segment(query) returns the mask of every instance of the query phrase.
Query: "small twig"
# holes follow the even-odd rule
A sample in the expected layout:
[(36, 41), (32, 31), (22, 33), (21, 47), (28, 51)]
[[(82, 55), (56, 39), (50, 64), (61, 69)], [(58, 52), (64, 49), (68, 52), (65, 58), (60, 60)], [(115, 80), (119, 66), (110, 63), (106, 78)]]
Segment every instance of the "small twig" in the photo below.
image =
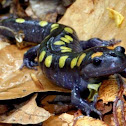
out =
[(42, 84), (37, 78), (35, 74), (32, 73), (30, 74), (32, 79), (38, 88), (42, 88), (40, 89), (44, 90), (44, 88)]

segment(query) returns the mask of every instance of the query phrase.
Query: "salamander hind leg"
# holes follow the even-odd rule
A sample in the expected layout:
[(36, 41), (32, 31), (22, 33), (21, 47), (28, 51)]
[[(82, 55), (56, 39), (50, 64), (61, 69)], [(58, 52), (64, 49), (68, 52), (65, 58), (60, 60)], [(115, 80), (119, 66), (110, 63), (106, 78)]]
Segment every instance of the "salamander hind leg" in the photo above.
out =
[(38, 62), (36, 61), (35, 60), (36, 56), (37, 58), (37, 50), (39, 49), (40, 45), (40, 44), (36, 46), (31, 48), (25, 53), (23, 58), (23, 62), (20, 68), (21, 69), (25, 66), (30, 69), (35, 69), (36, 70), (35, 66), (38, 66)]
[(100, 111), (99, 111), (94, 107), (96, 106), (94, 106), (96, 101), (92, 102), (94, 103), (89, 103), (85, 100), (81, 98), (80, 93), (80, 88), (79, 90), (78, 86), (74, 86), (74, 87), (71, 93), (71, 101), (73, 105), (74, 105), (79, 109), (80, 109), (86, 113), (86, 115), (90, 116), (90, 113), (93, 112), (97, 113), (100, 117), (101, 115)]

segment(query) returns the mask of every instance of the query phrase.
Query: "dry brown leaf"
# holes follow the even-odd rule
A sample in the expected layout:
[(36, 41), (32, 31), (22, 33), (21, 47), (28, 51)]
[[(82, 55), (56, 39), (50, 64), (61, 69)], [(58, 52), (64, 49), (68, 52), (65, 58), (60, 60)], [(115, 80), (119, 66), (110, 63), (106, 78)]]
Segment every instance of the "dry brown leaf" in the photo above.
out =
[(113, 105), (112, 107), (112, 103), (108, 104), (104, 104), (103, 101), (98, 101), (96, 105), (96, 107), (100, 112), (101, 110), (102, 115), (105, 115), (105, 113), (111, 112)]
[(59, 116), (51, 116), (48, 120), (44, 121), (42, 126), (63, 126), (61, 125), (65, 122), (60, 121), (62, 120), (57, 117)]
[(82, 118), (78, 119), (75, 125), (76, 126), (108, 126), (106, 123), (100, 120), (92, 118), (92, 117), (85, 116)]
[(75, 116), (65, 113), (59, 116), (59, 117), (64, 123), (63, 122), (62, 126), (73, 126), (74, 123), (74, 126), (109, 126), (102, 121), (97, 119), (95, 119), (91, 117), (85, 116), (79, 118), (77, 119), (73, 117)]
[[(102, 39), (108, 40), (114, 38), (119, 39), (123, 40), (122, 41), (121, 45), (125, 47), (126, 47), (125, 40), (126, 42), (126, 36), (125, 38), (126, 31), (125, 27), (126, 25), (126, 20), (125, 22), (126, 16), (125, 10), (126, 6), (126, 1), (124, 0), (112, 0), (114, 1), (108, 0), (76, 0), (76, 2), (71, 5), (69, 9), (67, 11), (64, 16), (59, 22), (72, 27), (76, 30), (76, 31), (78, 35), (81, 40), (85, 40), (89, 39), (93, 37), (98, 37)], [(114, 21), (109, 16), (108, 10), (106, 9), (107, 7), (112, 8), (117, 11), (124, 16), (124, 21), (120, 27), (120, 28), (117, 27)], [(83, 6), (83, 7), (81, 6), (82, 4)]]
[(109, 102), (113, 102), (115, 99), (118, 93), (119, 89), (117, 82), (115, 79), (110, 78), (109, 80), (104, 80), (99, 89), (99, 95), (98, 99), (102, 99), (104, 104), (105, 102), (107, 104)]
[[(34, 92), (38, 92), (53, 91), (59, 91), (64, 92), (69, 91), (65, 89), (60, 87), (53, 84), (44, 76), (39, 68), (38, 67), (38, 71), (32, 70), (26, 69), (28, 68), (23, 68), (23, 70), (19, 70), (20, 67), (22, 63), (23, 55), (28, 48), (26, 49), (19, 50), (16, 46), (12, 45), (6, 47), (1, 50), (0, 51), (0, 88), (0, 100), (5, 99), (11, 99), (23, 97)], [(32, 79), (30, 75), (31, 74), (35, 74), (39, 81), (41, 82), (42, 86), (42, 87), (37, 85)], [(43, 89), (44, 87), (44, 91)]]
[(14, 123), (25, 124), (36, 124), (42, 122), (46, 120), (50, 117), (50, 113), (44, 109), (37, 106), (35, 99), (36, 99), (37, 95), (34, 95), (28, 102), (23, 104), (17, 105), (15, 110), (8, 112), (7, 113), (0, 116), (0, 122), (3, 123), (11, 123), (16, 124)]

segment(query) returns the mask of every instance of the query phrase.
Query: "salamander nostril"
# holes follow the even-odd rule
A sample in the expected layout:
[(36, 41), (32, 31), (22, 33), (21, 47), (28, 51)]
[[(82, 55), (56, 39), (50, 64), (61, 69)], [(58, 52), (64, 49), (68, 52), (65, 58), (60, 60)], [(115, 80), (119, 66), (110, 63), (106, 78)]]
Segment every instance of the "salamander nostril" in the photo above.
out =
[(118, 56), (114, 53), (116, 52), (114, 52), (113, 51), (109, 53), (111, 56), (116, 57)]
[(115, 49), (115, 51), (123, 53), (125, 53), (125, 48), (124, 48), (121, 46), (117, 46)]

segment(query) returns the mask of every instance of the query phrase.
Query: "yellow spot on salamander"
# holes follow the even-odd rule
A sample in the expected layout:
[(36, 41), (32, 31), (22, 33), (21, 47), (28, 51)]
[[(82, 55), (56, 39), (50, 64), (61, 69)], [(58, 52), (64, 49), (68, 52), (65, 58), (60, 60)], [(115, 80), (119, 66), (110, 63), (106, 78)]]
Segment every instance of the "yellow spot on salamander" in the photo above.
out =
[(44, 51), (43, 50), (40, 54), (39, 58), (39, 62), (42, 62), (45, 56), (46, 52)]
[(45, 61), (45, 65), (46, 67), (50, 67), (52, 62), (52, 55), (50, 55), (46, 57)]
[(77, 64), (78, 68), (79, 67), (86, 55), (84, 52), (79, 58)]
[(59, 27), (59, 24), (53, 24), (52, 23), (51, 28), (58, 27)]
[(73, 41), (73, 38), (71, 36), (67, 35), (65, 35), (65, 39), (66, 37), (69, 41)]
[(64, 52), (72, 52), (72, 50), (70, 49), (66, 49), (68, 50), (61, 50), (62, 54)]
[(18, 17), (15, 21), (18, 23), (24, 23), (25, 21), (25, 19), (19, 18)]
[(94, 57), (99, 57), (103, 55), (103, 52), (97, 52), (91, 55), (92, 60)]
[(59, 27), (59, 24), (52, 24), (51, 27), (51, 32)]
[(76, 65), (77, 63), (77, 59), (79, 58), (73, 58), (71, 62), (71, 68), (74, 68)]
[(66, 27), (63, 29), (67, 32), (72, 34), (73, 32), (72, 28), (68, 27)]
[(59, 27), (55, 27), (51, 29), (51, 32), (56, 29)]
[(73, 49), (63, 46), (60, 47), (62, 53), (63, 52), (71, 52), (72, 50)]
[(63, 37), (60, 38), (60, 39), (65, 42), (67, 43), (71, 43), (70, 42), (67, 38)]
[(43, 27), (47, 25), (49, 23), (46, 21), (40, 21), (39, 24), (42, 28)]
[(118, 28), (120, 25), (121, 25), (124, 19), (124, 16), (123, 16), (118, 12), (110, 8), (107, 8), (108, 11), (109, 9), (109, 17), (115, 20), (115, 22)]
[(63, 50), (68, 49), (72, 49), (65, 46), (61, 46), (60, 49), (65, 49)]
[(54, 42), (54, 45), (64, 45), (66, 44), (62, 41), (58, 41)]
[(59, 67), (62, 68), (64, 67), (66, 60), (68, 57), (69, 56), (61, 56), (59, 60)]
[(113, 50), (115, 47), (113, 46), (109, 46), (105, 48)]

